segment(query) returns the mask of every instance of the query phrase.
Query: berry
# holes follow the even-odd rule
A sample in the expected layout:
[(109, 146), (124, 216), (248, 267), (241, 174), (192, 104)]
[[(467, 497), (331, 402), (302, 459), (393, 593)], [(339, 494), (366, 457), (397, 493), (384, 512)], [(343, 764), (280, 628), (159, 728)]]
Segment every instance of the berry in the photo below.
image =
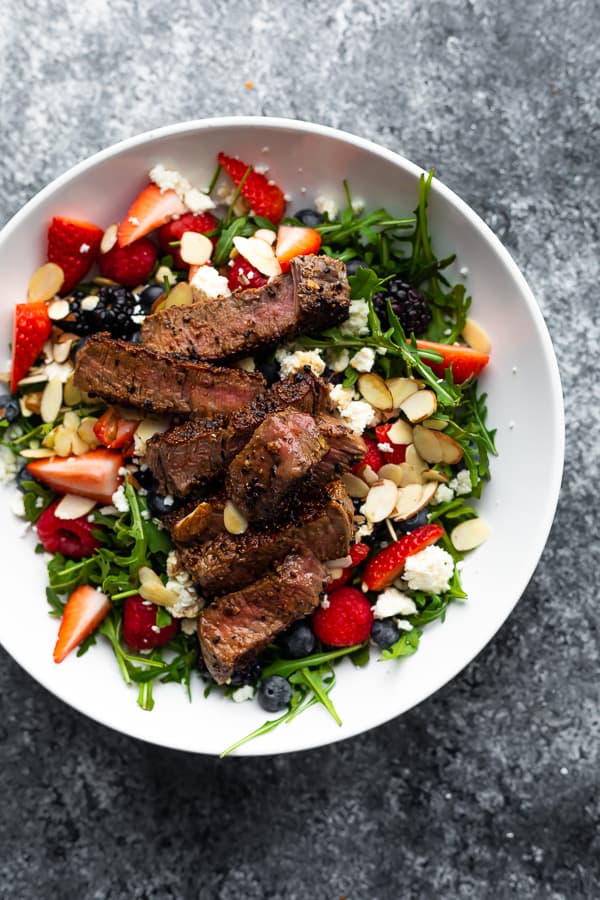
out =
[(309, 655), (314, 651), (316, 644), (316, 639), (309, 623), (305, 620), (300, 620), (292, 625), (285, 633), (280, 636), (279, 643), (283, 657), (290, 659), (299, 659)]
[(174, 512), (181, 502), (169, 496), (165, 496), (155, 491), (149, 491), (146, 498), (148, 509), (151, 515), (157, 518), (161, 518), (169, 513)]
[(16, 304), (12, 344), (13, 352), (10, 388), (12, 393), (16, 392), (19, 382), (27, 373), (40, 354), (44, 344), (50, 334), (52, 327), (46, 304), (41, 302)]
[(321, 236), (315, 229), (303, 227), (281, 225), (278, 230), (275, 253), (283, 272), (288, 270), (292, 259), (299, 256), (317, 253), (321, 245)]
[(95, 630), (109, 612), (111, 608), (110, 600), (105, 594), (89, 585), (81, 585), (70, 596), (65, 606), (53, 654), (54, 662), (59, 663), (78, 645)]
[(374, 620), (371, 630), (371, 637), (376, 645), (383, 649), (387, 649), (399, 640), (400, 636), (400, 631), (392, 619), (390, 618), (383, 620)]
[(112, 449), (121, 449), (130, 446), (140, 421), (138, 418), (128, 419), (121, 417), (115, 407), (108, 407), (106, 410), (93, 426), (93, 430), (100, 444), (105, 447)]
[(258, 702), (263, 709), (268, 712), (276, 712), (288, 706), (292, 696), (292, 690), (291, 686), (287, 680), (281, 676), (274, 675), (266, 678), (260, 683), (257, 696)]
[(233, 265), (228, 268), (227, 278), (229, 287), (232, 292), (238, 289), (256, 288), (265, 285), (269, 279), (253, 267), (249, 261), (238, 254), (233, 261)]
[[(279, 187), (271, 182), (263, 175), (251, 169), (245, 180), (241, 190), (242, 195), (250, 205), (253, 212), (268, 219), (276, 225), (283, 216), (285, 209), (285, 196)], [(240, 184), (248, 169), (248, 165), (240, 160), (229, 156), (221, 152), (218, 156), (218, 162), (236, 186)]]
[(122, 455), (118, 452), (100, 448), (77, 456), (44, 458), (30, 461), (27, 465), (28, 470), (34, 478), (59, 493), (69, 493), (90, 498), (102, 503), (110, 504), (114, 493), (118, 488), (122, 480), (119, 470), (123, 464)]
[(19, 401), (7, 394), (2, 394), (0, 397), (0, 419), (4, 419), (10, 424), (16, 421), (20, 415)]
[(397, 276), (386, 283), (385, 290), (373, 294), (373, 305), (376, 313), (386, 326), (388, 325), (387, 301), (389, 298), (393, 310), (407, 335), (413, 333), (417, 335), (422, 334), (427, 328), (432, 318), (432, 314), (424, 297), (401, 278)]
[(231, 676), (229, 683), (234, 686), (255, 685), (260, 676), (262, 668), (258, 661), (247, 665), (242, 669), (235, 671)]
[(390, 439), (389, 434), (393, 423), (386, 424), (377, 426), (375, 429), (378, 445), (388, 445), (393, 449), (381, 451), (384, 457), (385, 463), (400, 464), (405, 461), (406, 445), (402, 444), (396, 444)]
[(144, 312), (149, 313), (153, 304), (160, 296), (164, 294), (165, 289), (163, 284), (150, 284), (140, 293), (139, 298), (140, 304), (143, 306)]
[(124, 287), (118, 285), (101, 287), (93, 299), (97, 301), (95, 306), (91, 309), (82, 308), (82, 295), (75, 295), (71, 300), (70, 305), (71, 311), (70, 315), (74, 316), (74, 322), (69, 321), (69, 329), (75, 333), (86, 337), (98, 331), (107, 331), (114, 337), (126, 340), (131, 339), (137, 328), (136, 323), (132, 321), (131, 317), (136, 306), (136, 301), (132, 293)]
[(124, 248), (139, 240), (153, 230), (165, 224), (176, 215), (180, 216), (188, 212), (187, 208), (183, 202), (173, 190), (161, 191), (156, 184), (150, 182), (135, 199), (126, 216), (119, 226), (117, 236), (118, 248)]
[(414, 516), (407, 520), (394, 522), (394, 529), (397, 534), (405, 534), (414, 531), (415, 529), (428, 523), (428, 509), (425, 507), (418, 511)]
[(162, 627), (156, 626), (156, 619), (158, 608), (154, 603), (144, 600), (139, 594), (126, 598), (123, 609), (123, 638), (126, 644), (133, 650), (145, 650), (164, 645), (176, 635), (178, 630), (178, 623), (176, 619), (172, 619), (168, 625)]
[(368, 465), (376, 474), (386, 461), (384, 454), (379, 449), (376, 441), (368, 437), (362, 436), (367, 448), (366, 454), (361, 461), (352, 467), (352, 472), (360, 477), (361, 472)]
[(56, 518), (54, 511), (61, 500), (57, 500), (42, 513), (37, 523), (38, 536), (45, 550), (50, 553), (60, 553), (72, 559), (80, 559), (91, 556), (101, 544), (92, 532), (97, 526), (87, 521), (87, 516), (67, 520)]
[(158, 255), (157, 247), (148, 239), (144, 237), (123, 247), (116, 245), (106, 253), (99, 256), (99, 267), (102, 275), (127, 287), (133, 287), (146, 281), (153, 271)]
[(328, 584), (327, 590), (330, 592), (348, 583), (355, 574), (353, 570), (364, 561), (369, 554), (370, 550), (369, 545), (362, 543), (357, 543), (352, 546), (349, 554), (352, 561), (349, 566), (342, 570), (342, 575)]
[(54, 217), (51, 221), (48, 231), (48, 260), (60, 266), (64, 274), (64, 280), (61, 289), (61, 293), (68, 293), (80, 281), (84, 278), (94, 262), (98, 252), (103, 234), (102, 229), (93, 224), (61, 217)]
[[(218, 225), (217, 220), (208, 212), (195, 214), (187, 213), (161, 226), (157, 234), (158, 240), (161, 248), (165, 254), (172, 255), (174, 266), (178, 268), (188, 268), (189, 264), (182, 259), (179, 247), (174, 247), (170, 244), (175, 241), (180, 241), (183, 234), (189, 231), (206, 234), (215, 230)], [(217, 238), (212, 238), (214, 245)]]
[(416, 343), (420, 350), (433, 350), (443, 356), (443, 362), (434, 362), (426, 360), (427, 364), (438, 377), (444, 377), (446, 368), (452, 365), (452, 372), (455, 383), (459, 384), (464, 382), (470, 377), (476, 378), (489, 361), (489, 354), (477, 351), (469, 347), (458, 345), (451, 345), (420, 340)]
[(382, 590), (391, 584), (402, 572), (408, 556), (416, 554), (426, 547), (436, 542), (445, 532), (439, 524), (429, 524), (418, 528), (377, 553), (368, 563), (363, 574), (363, 582), (369, 590)]
[(315, 209), (306, 208), (299, 211), (294, 214), (294, 218), (300, 221), (301, 225), (310, 228), (315, 228), (323, 223), (323, 216)]
[(343, 647), (361, 643), (369, 637), (373, 620), (373, 615), (370, 604), (362, 592), (352, 587), (343, 587), (328, 594), (328, 606), (318, 608), (313, 617), (313, 627), (316, 635), (322, 643), (335, 647)]
[(363, 260), (359, 258), (355, 258), (350, 260), (346, 264), (346, 270), (348, 276), (355, 275), (359, 268), (369, 268), (368, 264)]

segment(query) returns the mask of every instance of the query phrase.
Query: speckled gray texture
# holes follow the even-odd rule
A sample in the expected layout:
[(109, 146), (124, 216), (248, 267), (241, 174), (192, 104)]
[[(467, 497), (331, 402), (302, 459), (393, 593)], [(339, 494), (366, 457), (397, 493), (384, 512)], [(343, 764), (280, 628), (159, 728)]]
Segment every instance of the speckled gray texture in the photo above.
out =
[(0, 36), (1, 119), (0, 221), (5, 221), (45, 183), (90, 153), (133, 133), (186, 118), (233, 113), (285, 115), (335, 125), (381, 142), (425, 166), (435, 165), (441, 178), (474, 206), (508, 245), (539, 298), (557, 349), (566, 395), (568, 446), (563, 495), (548, 547), (521, 604), (493, 642), (452, 684), (404, 717), (343, 745), (276, 759), (216, 761), (153, 748), (113, 733), (87, 720), (47, 694), (3, 654), (0, 658), (0, 896), (15, 898), (262, 900), (436, 898), (546, 898), (568, 900), (600, 897), (598, 650), (597, 580), (600, 563), (597, 515), (599, 392), (598, 142), (600, 135), (598, 9), (596, 0), (454, 0), (443, 2), (344, 0), (332, 4), (259, 0), (160, 3), (155, 0), (3, 0)]

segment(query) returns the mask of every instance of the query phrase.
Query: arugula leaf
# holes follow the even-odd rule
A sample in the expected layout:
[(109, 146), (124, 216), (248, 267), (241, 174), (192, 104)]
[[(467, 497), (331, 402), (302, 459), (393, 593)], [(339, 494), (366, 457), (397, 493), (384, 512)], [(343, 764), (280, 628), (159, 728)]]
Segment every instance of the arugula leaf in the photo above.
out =
[(417, 651), (422, 633), (419, 629), (413, 628), (410, 632), (403, 631), (398, 641), (386, 649), (382, 650), (382, 660), (390, 660), (405, 657), (413, 654)]

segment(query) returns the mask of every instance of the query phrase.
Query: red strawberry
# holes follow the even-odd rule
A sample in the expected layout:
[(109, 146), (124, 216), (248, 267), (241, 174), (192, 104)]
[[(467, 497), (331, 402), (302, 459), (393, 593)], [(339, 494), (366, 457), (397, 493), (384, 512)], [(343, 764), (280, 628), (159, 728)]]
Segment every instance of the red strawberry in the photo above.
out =
[(173, 190), (161, 191), (157, 184), (149, 183), (135, 199), (126, 216), (119, 226), (117, 234), (117, 242), (119, 247), (125, 247), (163, 225), (176, 215), (182, 215), (188, 211), (184, 203)]
[(363, 543), (357, 543), (352, 546), (349, 554), (352, 561), (350, 565), (342, 570), (342, 575), (327, 585), (327, 590), (332, 591), (342, 587), (350, 581), (354, 574), (353, 570), (365, 560), (370, 551), (369, 546)]
[(373, 619), (373, 615), (370, 604), (362, 592), (352, 587), (345, 587), (328, 594), (328, 606), (318, 608), (313, 617), (313, 630), (318, 639), (327, 645), (335, 647), (343, 647), (361, 643), (369, 637)]
[(281, 266), (282, 271), (287, 271), (290, 265), (290, 261), (297, 256), (317, 253), (321, 245), (321, 237), (318, 231), (311, 228), (296, 226), (279, 226), (275, 251), (276, 256)]
[(352, 467), (352, 473), (360, 475), (366, 466), (370, 466), (373, 471), (377, 473), (381, 467), (386, 461), (383, 454), (377, 446), (377, 442), (372, 439), (363, 435), (363, 439), (367, 447), (367, 452), (361, 461)]
[(97, 449), (78, 456), (45, 458), (34, 460), (27, 464), (27, 469), (33, 477), (59, 493), (69, 493), (90, 498), (109, 505), (112, 501), (112, 496), (122, 481), (119, 471), (124, 461), (120, 453), (104, 449)]
[(40, 354), (44, 344), (50, 334), (52, 327), (46, 304), (42, 302), (16, 304), (12, 345), (13, 353), (10, 390), (14, 393), (17, 389), (18, 383), (26, 374)]
[(145, 650), (154, 648), (165, 644), (175, 636), (178, 630), (178, 622), (173, 618), (170, 624), (162, 627), (156, 626), (156, 619), (158, 608), (155, 604), (145, 600), (140, 595), (134, 595), (125, 600), (123, 612), (123, 636), (125, 643), (133, 650)]
[[(209, 212), (196, 214), (188, 213), (163, 225), (159, 230), (157, 235), (160, 246), (164, 253), (173, 255), (174, 267), (183, 268), (188, 268), (188, 264), (181, 258), (179, 248), (170, 246), (171, 242), (180, 241), (183, 234), (188, 231), (206, 234), (216, 229), (218, 225), (217, 221)], [(212, 237), (214, 245), (217, 238)]]
[(366, 566), (363, 577), (363, 582), (369, 590), (379, 591), (390, 585), (402, 572), (408, 556), (414, 555), (435, 542), (443, 535), (444, 529), (436, 523), (419, 527), (382, 550), (373, 557)]
[(252, 266), (250, 262), (238, 254), (233, 261), (233, 265), (229, 267), (227, 276), (229, 288), (232, 292), (238, 289), (254, 288), (264, 286), (269, 279)]
[(444, 377), (445, 369), (452, 365), (452, 372), (455, 383), (462, 383), (470, 377), (477, 377), (490, 360), (489, 354), (483, 353), (461, 345), (450, 345), (437, 343), (424, 340), (417, 340), (418, 349), (436, 351), (444, 357), (443, 361), (438, 363), (426, 360), (427, 364), (438, 377)]
[(120, 416), (114, 407), (109, 407), (96, 422), (93, 428), (95, 434), (100, 444), (111, 449), (121, 449), (127, 446), (131, 442), (139, 424), (140, 419), (126, 419)]
[[(251, 169), (241, 190), (241, 194), (247, 201), (255, 214), (265, 217), (275, 224), (279, 222), (283, 216), (285, 208), (285, 196), (279, 187), (271, 182), (263, 175)], [(236, 186), (240, 184), (248, 168), (247, 164), (235, 158), (228, 156), (221, 152), (218, 156), (218, 162)]]
[(115, 281), (127, 287), (133, 287), (146, 281), (152, 272), (158, 256), (157, 247), (147, 238), (142, 238), (124, 247), (116, 245), (108, 252), (99, 256), (99, 265), (102, 275)]
[(103, 230), (96, 225), (83, 221), (74, 220), (62, 217), (54, 217), (51, 221), (48, 231), (48, 260), (57, 264), (61, 267), (64, 273), (64, 281), (60, 293), (68, 293), (77, 283), (83, 279), (91, 267), (97, 255), (103, 234)]
[(70, 596), (64, 610), (53, 655), (54, 661), (58, 663), (62, 662), (69, 653), (94, 631), (110, 611), (111, 607), (110, 601), (105, 594), (89, 585), (79, 586)]
[(72, 559), (79, 559), (91, 556), (101, 544), (92, 532), (97, 526), (87, 521), (87, 516), (67, 520), (56, 518), (54, 511), (60, 502), (60, 498), (46, 509), (39, 518), (37, 525), (38, 536), (45, 550), (50, 553), (60, 553)]
[(389, 433), (393, 423), (380, 425), (375, 428), (375, 431), (378, 443), (382, 445), (388, 444), (392, 449), (379, 451), (383, 454), (385, 463), (399, 464), (405, 461), (406, 445), (401, 444), (397, 444), (390, 440)]

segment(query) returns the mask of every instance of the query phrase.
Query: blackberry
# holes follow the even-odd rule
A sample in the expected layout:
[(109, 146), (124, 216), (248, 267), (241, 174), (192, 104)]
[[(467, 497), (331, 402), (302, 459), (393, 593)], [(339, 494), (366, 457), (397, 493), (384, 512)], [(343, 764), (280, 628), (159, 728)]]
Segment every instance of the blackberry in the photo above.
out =
[[(95, 296), (86, 295), (81, 292), (76, 292), (70, 300), (70, 312), (74, 317), (74, 321), (69, 320), (69, 328), (78, 335), (85, 336), (101, 331), (108, 331), (112, 337), (128, 340), (134, 335), (138, 327), (131, 317), (136, 306), (136, 299), (130, 291), (120, 285), (102, 286)], [(96, 302), (92, 309), (81, 308), (85, 297)]]
[(385, 289), (374, 294), (373, 303), (375, 311), (384, 324), (388, 326), (387, 300), (390, 300), (393, 311), (397, 316), (407, 336), (413, 333), (418, 336), (426, 330), (432, 319), (432, 315), (426, 300), (416, 289), (412, 287), (401, 278), (397, 276), (386, 283)]

